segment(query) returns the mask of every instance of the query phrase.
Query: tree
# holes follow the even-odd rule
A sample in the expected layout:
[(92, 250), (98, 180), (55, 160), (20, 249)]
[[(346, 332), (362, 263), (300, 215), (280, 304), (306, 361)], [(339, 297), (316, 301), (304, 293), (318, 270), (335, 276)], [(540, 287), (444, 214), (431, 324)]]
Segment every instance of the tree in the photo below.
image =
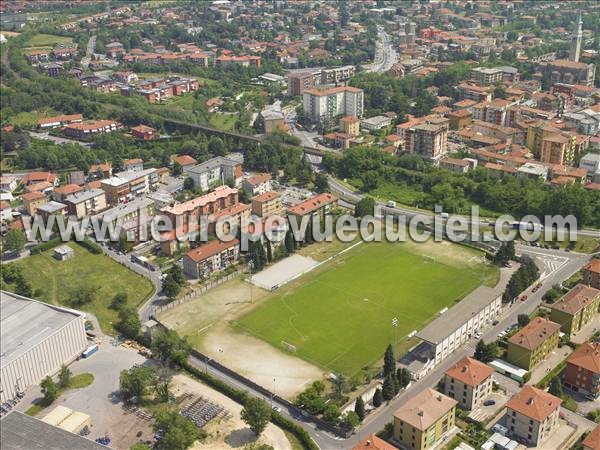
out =
[(322, 172), (318, 172), (315, 176), (315, 190), (320, 193), (326, 192), (329, 188), (328, 180), (326, 175)]
[(155, 447), (160, 450), (185, 450), (191, 446), (196, 440), (205, 439), (206, 433), (198, 428), (191, 420), (181, 415), (177, 411), (171, 410), (162, 412), (156, 415), (155, 422), (153, 427), (155, 431), (160, 431), (164, 434)]
[(152, 346), (152, 350), (158, 357), (161, 360), (169, 365), (179, 364), (180, 365), (186, 361), (191, 351), (191, 347), (185, 338), (180, 337), (175, 330), (169, 330), (159, 334), (153, 339)]
[(147, 445), (141, 442), (138, 442), (129, 447), (129, 450), (151, 450), (151, 448)]
[(92, 303), (95, 299), (98, 288), (94, 286), (82, 286), (75, 291), (71, 293), (69, 304), (75, 307), (80, 307), (87, 304)]
[(172, 300), (180, 293), (181, 287), (172, 277), (168, 275), (163, 281), (162, 286), (162, 291), (168, 298)]
[(333, 403), (330, 403), (325, 406), (323, 413), (323, 418), (324, 420), (333, 424), (336, 424), (339, 419), (341, 415), (341, 411), (340, 411), (338, 406)]
[(119, 388), (122, 398), (127, 402), (136, 399), (140, 399), (148, 393), (150, 387), (154, 385), (156, 376), (155, 370), (147, 366), (135, 366), (127, 370), (123, 370), (120, 372), (119, 383)]
[(333, 387), (334, 395), (335, 398), (340, 399), (342, 396), (343, 392), (347, 387), (347, 383), (348, 385), (346, 378), (343, 374), (339, 373), (336, 373), (332, 379), (332, 383)]
[(166, 402), (169, 400), (170, 396), (169, 386), (172, 378), (172, 372), (167, 366), (162, 366), (156, 370), (156, 376), (154, 380), (154, 388), (155, 394), (157, 399), (162, 402)]
[(494, 90), (493, 94), (494, 98), (505, 99), (507, 98), (507, 94), (505, 89), (501, 86), (497, 86)]
[(405, 388), (410, 382), (410, 378), (411, 378), (409, 370), (405, 368), (398, 368), (396, 373), (396, 377), (399, 383), (400, 387), (401, 388)]
[(520, 327), (524, 327), (525, 326), (530, 322), (530, 318), (529, 315), (525, 314), (519, 314), (518, 317), (518, 323)]
[(184, 178), (183, 189), (189, 191), (193, 191), (194, 189), (194, 184), (193, 180), (189, 177)]
[(294, 253), (295, 251), (296, 245), (292, 230), (288, 229), (285, 236), (285, 245), (287, 253)]
[(321, 396), (324, 391), (324, 384), (319, 381), (315, 381), (304, 391), (298, 395), (295, 401), (296, 405), (307, 410), (312, 414), (319, 414), (324, 410), (325, 402)]
[(131, 339), (135, 339), (139, 336), (141, 329), (141, 323), (137, 313), (133, 308), (122, 308), (118, 314), (119, 321), (115, 324), (115, 328), (125, 337)]
[(173, 264), (170, 268), (167, 275), (171, 276), (174, 281), (181, 286), (185, 285), (186, 283), (186, 278), (183, 272), (183, 270), (181, 266), (177, 264)]
[(208, 152), (214, 156), (226, 156), (227, 152), (225, 145), (222, 139), (213, 135), (208, 142)]
[(549, 385), (549, 389), (548, 392), (553, 395), (557, 397), (562, 398), (563, 394), (563, 390), (561, 382), (559, 377), (558, 376), (554, 376), (551, 380)]
[(375, 201), (372, 197), (364, 197), (355, 205), (355, 209), (354, 213), (355, 217), (360, 218), (370, 215), (374, 215)]
[(474, 358), (484, 363), (488, 363), (495, 359), (496, 355), (494, 346), (491, 344), (487, 344), (481, 339), (477, 344), (474, 354)]
[(395, 395), (394, 386), (394, 377), (391, 373), (385, 377), (382, 391), (383, 399), (387, 401), (391, 400)]
[(6, 251), (20, 252), (24, 247), (27, 241), (25, 234), (21, 230), (15, 229), (9, 231), (6, 235), (3, 240), (3, 249)]
[(43, 400), (46, 405), (49, 405), (55, 401), (58, 396), (59, 388), (55, 382), (54, 382), (50, 376), (46, 376), (42, 381), (40, 387), (41, 387), (41, 391), (43, 395)]
[(361, 177), (363, 184), (363, 191), (369, 192), (377, 188), (379, 181), (379, 176), (377, 172), (373, 170), (369, 170), (364, 173)]
[(128, 253), (132, 251), (134, 247), (134, 242), (130, 241), (127, 236), (126, 234), (122, 234), (119, 238), (118, 243), (118, 249), (125, 253)]
[(111, 309), (118, 310), (122, 308), (127, 304), (128, 296), (126, 292), (119, 292), (114, 296), (110, 306)]
[(272, 250), (272, 246), (270, 240), (267, 239), (266, 244), (266, 259), (268, 263), (271, 263), (273, 258)]
[(359, 425), (360, 421), (358, 416), (357, 415), (354, 411), (348, 411), (344, 416), (342, 420), (342, 423), (347, 427), (351, 429), (355, 428)]
[(383, 400), (383, 398), (381, 389), (377, 388), (374, 394), (372, 402), (373, 402), (373, 406), (377, 408), (378, 407), (382, 404)]
[(181, 165), (177, 162), (173, 163), (172, 171), (172, 175), (177, 176), (182, 174), (183, 173), (183, 169)]
[(271, 409), (268, 403), (259, 398), (252, 397), (247, 400), (241, 413), (241, 418), (250, 428), (255, 435), (258, 436), (264, 431), (271, 418)]
[(396, 363), (394, 353), (391, 344), (386, 348), (384, 359), (383, 376), (386, 377), (389, 375), (395, 376), (396, 368)]
[(356, 400), (354, 410), (358, 417), (361, 422), (363, 421), (366, 415), (365, 406), (364, 402), (361, 396), (359, 396)]
[(58, 385), (59, 387), (64, 389), (64, 388), (68, 387), (71, 377), (71, 372), (66, 365), (62, 364), (58, 376)]

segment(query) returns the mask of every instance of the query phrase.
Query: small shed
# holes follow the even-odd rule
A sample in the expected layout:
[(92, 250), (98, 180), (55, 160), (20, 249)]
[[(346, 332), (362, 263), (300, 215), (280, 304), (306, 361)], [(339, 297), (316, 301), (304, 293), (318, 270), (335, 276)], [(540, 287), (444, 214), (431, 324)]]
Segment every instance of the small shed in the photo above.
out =
[(54, 250), (54, 255), (53, 253), (54, 258), (60, 261), (62, 261), (70, 259), (74, 257), (74, 251), (71, 247), (64, 245), (65, 246), (56, 247)]

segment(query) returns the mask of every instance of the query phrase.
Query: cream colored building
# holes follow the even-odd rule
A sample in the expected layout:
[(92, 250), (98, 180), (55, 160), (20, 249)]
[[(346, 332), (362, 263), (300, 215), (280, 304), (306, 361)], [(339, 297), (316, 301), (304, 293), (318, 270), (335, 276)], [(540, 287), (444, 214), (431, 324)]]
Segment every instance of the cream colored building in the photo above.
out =
[(461, 408), (469, 410), (472, 410), (483, 404), (484, 400), (492, 394), (493, 376), (495, 369), (479, 361), (469, 357), (464, 357), (445, 372), (444, 393), (450, 397), (458, 401)]
[(561, 403), (561, 399), (544, 391), (528, 385), (526, 385), (521, 391), (513, 396), (506, 405), (507, 409), (506, 426), (509, 430), (510, 436), (515, 437), (530, 446), (538, 446), (547, 440), (558, 425), (559, 413)]
[(267, 217), (282, 213), (281, 195), (273, 191), (269, 191), (257, 196), (252, 199), (252, 213), (260, 217), (266, 218)]
[(107, 206), (105, 191), (101, 189), (92, 189), (87, 191), (79, 192), (70, 195), (65, 198), (66, 205), (67, 203), (69, 215), (74, 215), (79, 219), (96, 214), (106, 209), (108, 205)]

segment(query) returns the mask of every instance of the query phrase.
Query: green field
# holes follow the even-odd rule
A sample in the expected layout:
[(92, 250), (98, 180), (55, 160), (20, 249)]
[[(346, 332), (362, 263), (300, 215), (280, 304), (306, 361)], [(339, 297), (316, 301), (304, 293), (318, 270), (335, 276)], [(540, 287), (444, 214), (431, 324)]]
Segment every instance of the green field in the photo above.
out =
[[(50, 303), (68, 306), (71, 293), (83, 286), (93, 286), (97, 288), (97, 293), (93, 302), (80, 308), (93, 314), (97, 317), (104, 332), (109, 333), (114, 333), (111, 323), (117, 321), (117, 312), (108, 308), (116, 293), (123, 292), (128, 293), (128, 306), (135, 307), (141, 305), (153, 293), (153, 285), (149, 280), (122, 266), (106, 256), (93, 254), (75, 243), (68, 244), (75, 252), (75, 257), (65, 261), (58, 261), (52, 257), (53, 248), (41, 254), (25, 258), (12, 264), (20, 266), (23, 274), (33, 287), (34, 298)], [(14, 286), (3, 284), (3, 289), (11, 291)]]
[[(370, 243), (362, 245), (284, 288), (272, 299), (240, 319), (233, 325), (283, 349), (282, 341), (294, 345), (298, 356), (325, 369), (350, 376), (378, 361), (387, 345), (394, 342), (396, 332), (398, 343), (406, 342), (405, 338), (411, 331), (420, 329), (435, 317), (441, 309), (451, 306), (481, 284), (494, 285), (499, 277), (497, 269), (483, 263), (480, 254), (460, 246), (447, 244)], [(395, 331), (390, 324), (395, 316), (400, 320)]]
[(44, 34), (36, 34), (29, 39), (25, 44), (24, 47), (43, 47), (48, 46), (52, 47), (56, 44), (63, 43), (68, 43), (72, 42), (72, 38), (63, 36)]

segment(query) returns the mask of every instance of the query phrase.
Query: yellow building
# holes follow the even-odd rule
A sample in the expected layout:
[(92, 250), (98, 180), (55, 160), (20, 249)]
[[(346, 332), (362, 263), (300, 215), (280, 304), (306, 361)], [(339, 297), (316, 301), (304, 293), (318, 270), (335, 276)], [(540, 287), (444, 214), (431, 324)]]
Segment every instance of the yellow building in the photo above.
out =
[(341, 132), (353, 137), (357, 137), (360, 133), (360, 123), (359, 119), (353, 116), (345, 116), (340, 119), (340, 126)]
[(550, 319), (561, 326), (561, 331), (569, 335), (576, 333), (588, 324), (598, 315), (600, 308), (600, 290), (594, 288), (583, 284), (578, 284), (555, 303), (549, 306), (551, 310)]
[(252, 212), (258, 216), (264, 218), (275, 215), (280, 215), (282, 211), (281, 195), (273, 191), (267, 191), (267, 192), (252, 198)]
[(552, 134), (542, 138), (542, 141), (540, 153), (540, 161), (545, 163), (563, 165), (570, 164), (574, 158), (574, 150), (570, 144), (570, 140), (566, 137), (560, 134)]
[(535, 156), (539, 157), (541, 151), (543, 139), (547, 136), (560, 133), (560, 130), (552, 126), (545, 122), (541, 120), (537, 122), (529, 125), (527, 132), (527, 145), (526, 145)]
[(410, 448), (419, 450), (431, 448), (437, 444), (455, 425), (455, 413), (457, 401), (432, 389), (425, 389), (407, 402), (394, 414), (393, 429), (394, 439)]
[(530, 370), (542, 361), (558, 346), (559, 340), (559, 333), (561, 326), (556, 323), (541, 317), (537, 317), (511, 337), (508, 342), (507, 361), (523, 369)]

